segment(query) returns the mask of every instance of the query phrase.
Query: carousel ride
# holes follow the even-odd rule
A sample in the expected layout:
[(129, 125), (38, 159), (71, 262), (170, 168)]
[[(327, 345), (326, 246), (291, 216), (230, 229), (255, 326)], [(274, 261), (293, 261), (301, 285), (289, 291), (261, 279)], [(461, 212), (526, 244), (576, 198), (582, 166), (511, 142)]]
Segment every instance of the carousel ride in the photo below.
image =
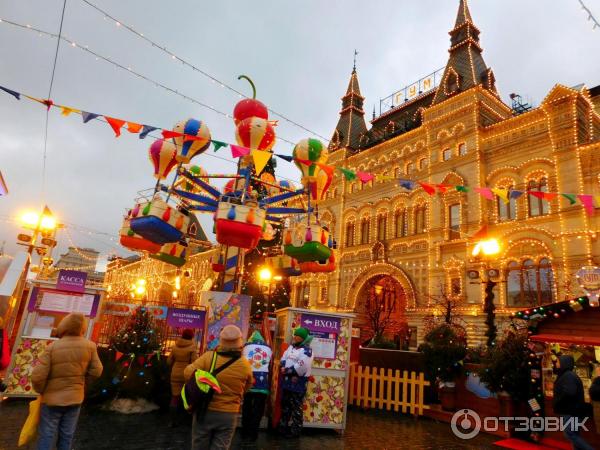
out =
[[(158, 139), (149, 147), (149, 158), (153, 165), (156, 182), (152, 195), (137, 201), (124, 217), (120, 233), (120, 244), (133, 251), (147, 253), (151, 257), (178, 267), (184, 265), (191, 248), (211, 248), (213, 244), (199, 238), (200, 225), (196, 213), (213, 214), (214, 230), (219, 250), (211, 267), (220, 275), (212, 289), (240, 293), (245, 255), (259, 246), (265, 250), (263, 264), (282, 276), (297, 276), (303, 273), (330, 272), (335, 271), (334, 238), (328, 229), (319, 223), (318, 204), (324, 199), (333, 179), (332, 167), (326, 166), (328, 155), (327, 147), (317, 139), (303, 139), (295, 145), (291, 158), (302, 174), (302, 188), (297, 188), (286, 180), (277, 181), (275, 174), (265, 170), (276, 141), (275, 122), (269, 121), (267, 107), (257, 99), (254, 85), (248, 77), (239, 76), (248, 80), (253, 88), (253, 97), (237, 102), (233, 112), (236, 140), (240, 154), (237, 171), (231, 174), (209, 174), (200, 165), (191, 164), (191, 160), (202, 155), (211, 144), (210, 131), (203, 121), (191, 118), (179, 122), (173, 127), (173, 139)], [(222, 190), (213, 186), (210, 181), (224, 178), (229, 179)], [(172, 182), (167, 184), (166, 179), (174, 172)]]

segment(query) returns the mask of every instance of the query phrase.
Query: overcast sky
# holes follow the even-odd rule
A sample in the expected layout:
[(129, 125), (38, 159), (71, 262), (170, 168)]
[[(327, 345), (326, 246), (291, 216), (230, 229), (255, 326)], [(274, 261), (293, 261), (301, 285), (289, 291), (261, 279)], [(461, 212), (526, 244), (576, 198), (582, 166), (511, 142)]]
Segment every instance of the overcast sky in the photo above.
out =
[[(207, 72), (241, 90), (249, 92), (248, 86), (236, 76), (247, 73), (256, 83), (260, 101), (329, 139), (337, 122), (340, 105), (351, 71), (354, 48), (358, 49), (358, 75), (369, 119), (374, 103), (446, 64), (449, 44), (448, 31), (453, 27), (459, 0), (321, 1), (226, 1), (90, 0), (117, 18)], [(23, 208), (40, 208), (45, 201), (62, 222), (76, 225), (70, 233), (76, 245), (93, 247), (104, 253), (128, 254), (107, 236), (81, 232), (86, 227), (117, 236), (125, 208), (131, 207), (137, 191), (153, 186), (152, 169), (146, 153), (152, 139), (141, 140), (126, 132), (117, 140), (108, 125), (95, 121), (83, 125), (80, 116), (61, 117), (59, 110), (50, 112), (45, 194), (41, 188), (45, 109), (25, 98), (19, 102), (0, 92), (0, 167), (11, 193), (0, 199), (0, 243), (5, 240), (8, 253), (16, 252), (15, 238), (19, 229), (11, 221)], [(485, 61), (494, 71), (503, 100), (513, 91), (539, 104), (555, 83), (600, 85), (600, 29), (593, 30), (577, 0), (471, 0), (470, 7), (475, 24), (480, 28)], [(52, 97), (55, 102), (98, 113), (167, 128), (182, 118), (194, 117), (206, 121), (215, 139), (234, 143), (234, 126), (232, 120), (189, 102), (62, 42), (59, 52)], [(190, 96), (231, 114), (238, 97), (170, 58), (85, 4), (82, 0), (67, 0), (63, 35), (99, 53)], [(38, 97), (47, 97), (56, 43), (55, 39), (0, 23), (0, 85)], [(58, 33), (62, 0), (0, 1), (0, 17)], [(206, 155), (195, 158), (195, 162), (214, 172), (230, 172), (235, 165)], [(308, 136), (307, 132), (278, 119), (277, 135), (294, 142)], [(279, 174), (292, 179), (300, 179), (296, 167), (279, 160)], [(600, 19), (600, 0), (586, 0), (587, 5)], [(282, 153), (291, 153), (291, 145), (279, 140), (275, 148)], [(63, 231), (61, 250), (70, 243)], [(202, 218), (203, 225), (210, 232), (209, 217)], [(229, 149), (218, 153), (231, 161)]]

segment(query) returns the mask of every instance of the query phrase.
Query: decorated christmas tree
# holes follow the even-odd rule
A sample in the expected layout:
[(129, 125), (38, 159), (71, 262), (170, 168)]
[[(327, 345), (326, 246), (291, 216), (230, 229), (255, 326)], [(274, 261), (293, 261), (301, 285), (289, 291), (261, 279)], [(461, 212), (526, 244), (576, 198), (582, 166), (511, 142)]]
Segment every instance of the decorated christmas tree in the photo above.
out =
[[(104, 372), (102, 376), (92, 389), (91, 398), (100, 401), (116, 400), (117, 399), (146, 400), (160, 406), (166, 406), (170, 397), (169, 372), (165, 358), (161, 356), (160, 339), (159, 331), (153, 318), (146, 308), (140, 306), (133, 313), (124, 327), (111, 340), (111, 347), (103, 355)], [(130, 402), (125, 409), (136, 406)], [(122, 409), (118, 405), (114, 409)]]

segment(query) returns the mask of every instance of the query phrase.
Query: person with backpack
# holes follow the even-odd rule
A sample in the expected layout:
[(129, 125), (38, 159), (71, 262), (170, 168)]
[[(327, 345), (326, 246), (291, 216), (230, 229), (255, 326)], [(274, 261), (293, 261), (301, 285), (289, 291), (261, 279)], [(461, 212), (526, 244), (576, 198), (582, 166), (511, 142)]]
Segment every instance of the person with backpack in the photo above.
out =
[[(279, 429), (281, 433), (289, 437), (299, 437), (303, 423), (303, 404), (311, 371), (313, 359), (312, 350), (310, 346), (312, 339), (308, 329), (301, 327), (294, 329), (292, 344), (287, 348), (282, 357), (280, 364), (280, 369), (282, 377), (282, 381), (281, 420), (280, 418)], [(291, 420), (291, 427), (289, 424)]]
[(102, 374), (103, 367), (98, 356), (96, 344), (86, 339), (84, 334), (87, 327), (85, 317), (79, 313), (71, 313), (62, 319), (57, 328), (57, 332), (59, 339), (48, 346), (39, 358), (39, 363), (34, 367), (31, 377), (33, 388), (40, 394), (42, 403), (38, 430), (39, 438), (37, 446), (37, 450), (50, 450), (53, 446), (55, 437), (58, 432), (58, 439), (56, 445), (57, 450), (70, 450), (75, 432), (84, 395), (84, 387)]
[[(206, 352), (192, 363), (185, 368), (184, 375), (187, 390), (189, 382), (194, 383), (197, 373), (204, 380), (209, 380), (215, 388), (204, 412), (203, 406), (198, 406), (194, 412), (194, 418), (192, 428), (192, 450), (226, 450), (230, 448), (236, 428), (238, 416), (243, 395), (252, 387), (253, 381), (252, 369), (248, 361), (242, 357), (243, 340), (241, 331), (236, 325), (227, 325), (220, 331), (219, 344), (216, 350)], [(212, 376), (207, 376), (207, 372)]]
[(182, 334), (173, 347), (167, 361), (171, 371), (170, 377), (172, 398), (170, 406), (170, 418), (169, 427), (177, 427), (177, 417), (178, 409), (181, 403), (181, 393), (184, 383), (184, 369), (190, 364), (197, 359), (197, 350), (193, 340), (194, 336), (194, 331), (190, 329), (185, 329)]
[(270, 380), (269, 374), (272, 355), (272, 350), (266, 343), (263, 337), (257, 329), (251, 335), (243, 349), (243, 355), (249, 362), (253, 370), (254, 382), (253, 386), (244, 396), (242, 408), (242, 434), (243, 438), (252, 442), (257, 440), (260, 423), (264, 413), (266, 401), (269, 394)]

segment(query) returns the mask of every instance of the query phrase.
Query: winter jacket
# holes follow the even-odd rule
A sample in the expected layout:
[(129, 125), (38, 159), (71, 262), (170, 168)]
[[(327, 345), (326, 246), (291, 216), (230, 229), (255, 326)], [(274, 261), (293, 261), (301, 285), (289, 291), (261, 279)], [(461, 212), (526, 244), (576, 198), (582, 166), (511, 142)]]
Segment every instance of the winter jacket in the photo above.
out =
[(261, 334), (257, 331), (255, 331), (248, 340), (243, 350), (242, 354), (249, 362), (253, 371), (254, 383), (249, 392), (252, 392), (268, 394), (270, 385), (269, 382), (269, 371), (272, 354), (272, 350), (265, 342)]
[(305, 393), (307, 388), (307, 383), (310, 376), (313, 359), (312, 350), (309, 345), (310, 342), (304, 342), (299, 346), (290, 345), (284, 353), (282, 357), (280, 367), (286, 369), (283, 375), (282, 386), (283, 389), (299, 393)]
[(572, 416), (577, 417), (583, 417), (585, 410), (584, 390), (582, 382), (578, 376), (573, 372), (574, 364), (574, 360), (572, 356), (568, 355), (564, 355), (559, 357), (560, 366), (558, 371), (557, 378), (554, 383), (553, 409), (555, 414)]
[(70, 314), (59, 324), (59, 333), (62, 337), (48, 346), (40, 358), (38, 364), (34, 367), (31, 378), (33, 388), (42, 395), (42, 402), (50, 406), (65, 406), (82, 404), (84, 397), (84, 389), (86, 382), (90, 382), (101, 375), (103, 368), (98, 356), (96, 345), (80, 335), (82, 330), (82, 323), (76, 319), (77, 315)]
[(600, 402), (600, 376), (595, 378), (594, 379), (589, 389), (589, 393), (591, 401)]
[(179, 338), (176, 342), (168, 358), (168, 364), (171, 368), (170, 383), (171, 381), (171, 392), (174, 397), (180, 395), (184, 382), (184, 369), (198, 357), (196, 347), (192, 339)]
[[(218, 373), (216, 377), (222, 390), (221, 394), (215, 393), (208, 407), (208, 410), (221, 412), (238, 413), (243, 396), (252, 386), (252, 370), (247, 360), (241, 356), (240, 352), (237, 352), (239, 359), (222, 371)], [(184, 371), (184, 377), (187, 382), (198, 369), (209, 371), (214, 351), (207, 351), (191, 364), (186, 367)], [(216, 369), (230, 360), (234, 352), (221, 353), (217, 351)]]

